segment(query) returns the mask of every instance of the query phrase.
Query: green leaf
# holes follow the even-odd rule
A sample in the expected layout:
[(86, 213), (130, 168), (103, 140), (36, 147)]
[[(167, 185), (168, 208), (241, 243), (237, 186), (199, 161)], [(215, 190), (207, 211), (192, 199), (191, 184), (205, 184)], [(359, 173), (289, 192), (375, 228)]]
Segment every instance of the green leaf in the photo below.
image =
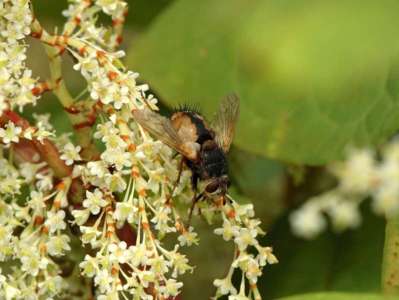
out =
[(229, 174), (233, 184), (228, 191), (237, 200), (243, 202), (246, 200), (255, 204), (257, 217), (262, 219), (263, 224), (272, 222), (282, 212), (284, 203), (281, 201), (284, 187), (283, 182), (284, 177), (283, 166), (277, 162), (266, 158), (240, 149), (233, 146), (228, 155), (229, 169)]
[(279, 300), (394, 300), (394, 297), (389, 297), (377, 294), (345, 293), (315, 293), (313, 294), (308, 294), (293, 296), (291, 297), (279, 298)]
[(346, 232), (342, 234), (325, 233), (313, 241), (306, 241), (293, 237), (286, 216), (279, 220), (261, 243), (273, 246), (275, 255), (279, 258), (279, 264), (270, 266), (264, 270), (264, 274), (259, 281), (259, 286), (264, 299), (273, 299), (298, 294), (330, 290), (331, 291), (361, 292), (376, 293), (380, 291), (380, 281), (381, 267), (384, 238), (384, 220), (371, 214), (368, 207), (363, 212), (363, 224), (359, 229)]
[(391, 0), (374, 1), (370, 0), (331, 1), (277, 0), (264, 1), (226, 0), (184, 1), (180, 0), (173, 3), (160, 15), (133, 46), (128, 59), (129, 66), (140, 72), (163, 101), (173, 106), (186, 100), (200, 103), (208, 117), (215, 111), (221, 97), (231, 91), (236, 91), (242, 99), (241, 114), (234, 143), (244, 150), (295, 163), (320, 164), (340, 157), (345, 146), (349, 143), (365, 144), (380, 143), (399, 128), (399, 38), (399, 2)]

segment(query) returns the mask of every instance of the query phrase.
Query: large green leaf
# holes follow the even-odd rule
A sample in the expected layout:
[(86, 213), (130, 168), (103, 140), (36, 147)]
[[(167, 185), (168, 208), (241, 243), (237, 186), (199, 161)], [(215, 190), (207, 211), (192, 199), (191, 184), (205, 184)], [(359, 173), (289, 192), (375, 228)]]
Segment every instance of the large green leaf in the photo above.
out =
[(284, 171), (282, 165), (276, 161), (270, 160), (262, 156), (252, 154), (252, 153), (239, 149), (233, 146), (228, 155), (229, 167), (229, 173), (233, 184), (229, 191), (237, 201), (242, 202), (246, 200), (255, 204), (257, 217), (261, 218), (264, 226), (271, 223), (281, 213), (284, 208), (284, 204), (282, 200), (284, 186), (283, 182), (284, 176)]
[(392, 300), (396, 299), (393, 297), (389, 297), (377, 294), (345, 293), (316, 293), (312, 294), (308, 294), (293, 296), (291, 297), (281, 298), (278, 300)]
[(243, 149), (271, 157), (299, 163), (319, 164), (339, 157), (346, 143), (378, 143), (399, 128), (399, 57), (399, 2), (391, 0), (310, 1), (300, 0), (272, 0), (268, 1), (222, 0), (185, 1), (179, 0), (168, 7), (132, 47), (128, 61), (131, 67), (139, 72), (165, 102), (172, 106), (183, 101), (199, 102), (209, 117), (215, 111), (219, 99), (230, 91), (236, 91), (242, 99), (241, 117), (238, 127), (235, 143)]
[(382, 252), (384, 240), (384, 221), (369, 212), (368, 207), (363, 214), (363, 224), (359, 229), (350, 231), (337, 235), (331, 233), (325, 234), (312, 241), (305, 241), (293, 237), (290, 231), (287, 218), (283, 217), (274, 227), (266, 237), (262, 244), (272, 244), (275, 253), (279, 259), (279, 264), (266, 268), (264, 274), (260, 280), (259, 285), (264, 299), (273, 299), (298, 294), (330, 290), (335, 291), (376, 293), (380, 291), (380, 280), (382, 257)]

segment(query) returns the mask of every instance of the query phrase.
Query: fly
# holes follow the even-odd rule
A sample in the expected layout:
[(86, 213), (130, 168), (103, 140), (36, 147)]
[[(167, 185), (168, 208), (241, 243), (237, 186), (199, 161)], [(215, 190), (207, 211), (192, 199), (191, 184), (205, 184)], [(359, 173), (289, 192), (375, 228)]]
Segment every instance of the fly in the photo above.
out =
[[(228, 165), (226, 155), (230, 148), (233, 139), (235, 126), (239, 113), (239, 97), (233, 93), (224, 97), (220, 103), (218, 111), (210, 125), (206, 122), (203, 116), (196, 111), (184, 108), (179, 110), (172, 114), (171, 118), (167, 118), (147, 108), (133, 111), (134, 118), (141, 126), (155, 137), (181, 154), (182, 158), (177, 179), (171, 194), (172, 195), (179, 181), (183, 168), (185, 164), (192, 172), (191, 182), (194, 193), (191, 210), (189, 216), (190, 219), (196, 202), (205, 197), (216, 194), (222, 197), (224, 204), (226, 195), (230, 182), (228, 175)], [(198, 181), (206, 181), (207, 183), (203, 192), (198, 194)]]

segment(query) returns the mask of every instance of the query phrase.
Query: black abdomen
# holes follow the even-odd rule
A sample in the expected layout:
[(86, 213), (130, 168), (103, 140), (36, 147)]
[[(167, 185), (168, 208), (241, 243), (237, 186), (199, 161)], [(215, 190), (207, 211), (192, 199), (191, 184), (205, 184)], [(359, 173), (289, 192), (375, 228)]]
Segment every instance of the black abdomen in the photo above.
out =
[(201, 151), (201, 156), (202, 162), (201, 162), (204, 174), (201, 174), (201, 179), (220, 177), (227, 174), (228, 170), (226, 157), (224, 153), (219, 147), (213, 149)]

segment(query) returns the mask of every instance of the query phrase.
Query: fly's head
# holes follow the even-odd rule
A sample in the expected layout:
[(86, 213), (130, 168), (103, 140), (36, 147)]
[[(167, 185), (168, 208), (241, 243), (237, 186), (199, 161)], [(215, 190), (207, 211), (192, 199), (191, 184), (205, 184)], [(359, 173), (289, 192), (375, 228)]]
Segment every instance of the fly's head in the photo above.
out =
[(225, 196), (230, 185), (230, 181), (227, 175), (222, 175), (222, 176), (215, 178), (214, 178), (206, 185), (205, 190), (206, 194), (210, 196)]

